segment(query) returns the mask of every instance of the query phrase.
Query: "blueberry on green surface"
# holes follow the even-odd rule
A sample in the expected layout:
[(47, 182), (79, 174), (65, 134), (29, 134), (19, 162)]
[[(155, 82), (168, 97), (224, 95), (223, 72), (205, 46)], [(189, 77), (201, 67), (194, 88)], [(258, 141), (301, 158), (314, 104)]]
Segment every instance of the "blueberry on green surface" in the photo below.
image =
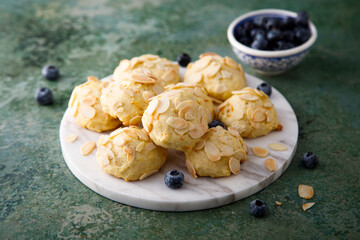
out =
[(250, 204), (250, 212), (253, 216), (257, 217), (261, 217), (265, 216), (268, 212), (267, 204), (263, 201), (259, 199), (255, 199), (257, 200), (253, 200)]
[(191, 62), (191, 58), (188, 54), (184, 53), (182, 53), (178, 55), (177, 60), (178, 64), (183, 67), (185, 67)]
[(53, 96), (51, 90), (47, 88), (43, 87), (38, 89), (37, 90), (35, 96), (35, 100), (41, 105), (48, 105), (52, 103), (53, 101)]
[(307, 168), (311, 169), (315, 168), (318, 163), (318, 159), (316, 155), (314, 153), (310, 152), (309, 152), (307, 153), (306, 153), (302, 156), (301, 161), (303, 165)]
[(172, 170), (168, 172), (167, 173), (164, 180), (165, 180), (165, 184), (170, 188), (175, 189), (181, 188), (184, 183), (184, 176), (182, 172), (178, 170)]
[(59, 73), (59, 69), (55, 66), (51, 65), (47, 65), (42, 68), (42, 73), (43, 77), (49, 80), (54, 80), (58, 79), (58, 78), (60, 74)]

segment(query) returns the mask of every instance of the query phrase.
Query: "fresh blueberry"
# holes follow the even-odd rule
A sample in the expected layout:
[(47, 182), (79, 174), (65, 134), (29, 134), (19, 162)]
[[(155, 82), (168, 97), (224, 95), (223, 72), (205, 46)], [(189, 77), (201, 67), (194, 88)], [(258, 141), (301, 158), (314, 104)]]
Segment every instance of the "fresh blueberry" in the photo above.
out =
[(53, 96), (51, 90), (47, 88), (43, 87), (38, 89), (37, 90), (35, 96), (35, 100), (41, 105), (48, 105), (52, 103), (53, 101)]
[(42, 73), (43, 77), (49, 80), (56, 80), (59, 76), (59, 72), (58, 68), (52, 65), (47, 65), (42, 68)]
[(164, 180), (165, 180), (165, 184), (170, 188), (175, 189), (181, 188), (184, 183), (184, 175), (181, 171), (177, 170), (172, 170), (168, 172), (167, 173)]
[(238, 26), (235, 30), (235, 37), (236, 39), (240, 39), (242, 37), (247, 36), (247, 31), (242, 27), (244, 26)]
[(298, 24), (303, 26), (307, 26), (308, 25), (309, 17), (307, 12), (305, 11), (301, 11), (297, 13), (297, 16), (295, 20), (297, 25)]
[(262, 16), (257, 16), (259, 17), (255, 17), (254, 20), (254, 25), (258, 27), (265, 27), (266, 22), (267, 20), (266, 18)]
[(280, 23), (279, 19), (275, 18), (269, 18), (266, 23), (265, 26), (265, 27), (267, 30), (278, 29), (280, 27)]
[(263, 29), (259, 28), (254, 28), (256, 29), (252, 29), (250, 33), (250, 35), (252, 38), (256, 38), (257, 35), (260, 35), (265, 36), (265, 31)]
[(249, 21), (247, 22), (245, 22), (243, 26), (243, 30), (244, 28), (247, 34), (254, 28), (254, 26), (253, 22)]
[(284, 40), (287, 41), (293, 42), (295, 40), (295, 36), (294, 31), (290, 30), (287, 30), (283, 31), (282, 35)]
[(271, 85), (265, 82), (262, 83), (257, 86), (257, 88), (259, 91), (263, 91), (266, 95), (270, 96), (272, 92), (272, 88)]
[(311, 169), (315, 168), (318, 163), (318, 159), (316, 155), (311, 152), (307, 152), (309, 153), (306, 153), (302, 156), (301, 161), (303, 165), (307, 168)]
[(260, 37), (262, 35), (256, 35), (259, 36), (259, 37), (256, 37), (254, 41), (251, 44), (251, 48), (259, 50), (264, 50), (268, 49), (268, 42), (264, 37)]
[(285, 17), (286, 18), (282, 19), (281, 24), (281, 28), (285, 30), (286, 29), (293, 29), (295, 25), (295, 19), (292, 17), (287, 17), (289, 16)]
[(295, 44), (291, 42), (283, 41), (277, 41), (273, 46), (273, 50), (277, 51), (279, 50), (283, 50), (290, 49), (296, 46), (295, 45)]
[(188, 54), (184, 53), (182, 53), (178, 55), (177, 60), (178, 64), (183, 67), (185, 67), (191, 62), (191, 58)]
[(268, 31), (266, 37), (268, 38), (266, 39), (272, 42), (279, 40), (282, 38), (282, 33), (281, 31), (277, 29), (273, 29), (273, 30)]
[(251, 42), (251, 39), (247, 37), (243, 37), (239, 39), (239, 42), (247, 46), (250, 46)]
[(250, 212), (251, 214), (256, 217), (261, 217), (265, 216), (268, 212), (268, 208), (266, 203), (264, 201), (257, 199), (255, 200), (253, 200), (250, 204), (250, 208), (249, 206)]
[(299, 27), (295, 29), (295, 36), (298, 43), (301, 44), (305, 42), (310, 38), (311, 34), (309, 30), (305, 28)]
[(216, 120), (214, 120), (208, 124), (208, 127), (211, 128), (218, 126), (220, 126), (225, 129), (226, 129), (224, 124), (220, 121)]

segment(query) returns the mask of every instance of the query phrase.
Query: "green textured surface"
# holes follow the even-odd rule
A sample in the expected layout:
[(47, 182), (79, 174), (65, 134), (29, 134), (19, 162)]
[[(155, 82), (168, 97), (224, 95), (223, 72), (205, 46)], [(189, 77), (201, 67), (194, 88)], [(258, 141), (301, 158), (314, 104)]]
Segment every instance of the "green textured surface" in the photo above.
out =
[[(108, 1), (28, 1), (0, 1), (0, 235), (0, 239), (65, 239), (69, 238), (178, 239), (188, 238), (193, 239), (360, 239), (360, 176), (360, 90), (359, 78), (360, 50), (360, 6), (359, 1), (283, 1), (197, 0), (169, 1), (162, 0)], [(235, 58), (226, 38), (226, 30), (229, 23), (240, 14), (260, 8), (281, 8), (295, 11), (306, 9), (317, 27), (319, 35), (317, 42), (304, 61), (296, 68), (280, 76), (272, 77), (260, 77), (269, 82), (284, 94), (295, 110), (300, 126), (298, 149), (294, 160), (286, 172), (274, 183), (259, 193), (235, 203), (209, 210), (179, 213), (148, 211), (117, 203), (100, 196), (79, 182), (68, 169), (62, 157), (58, 135), (59, 124), (74, 86), (86, 80), (89, 75), (104, 77), (111, 73), (121, 58), (129, 58), (148, 52), (174, 59), (179, 52), (188, 52), (194, 57), (203, 52), (212, 51)], [(305, 213), (300, 207), (305, 201), (298, 196), (296, 187), (300, 184), (312, 185), (316, 191), (313, 200), (317, 204)], [(249, 202), (257, 197), (269, 203), (271, 213), (267, 218), (257, 219), (251, 216), (248, 211)], [(39, 106), (33, 98), (36, 89), (42, 86), (51, 88), (55, 97), (55, 104), (47, 107)], [(58, 81), (50, 82), (43, 79), (40, 73), (41, 66), (50, 62), (58, 66), (63, 76)], [(302, 167), (299, 160), (302, 153), (313, 150), (319, 157), (321, 162), (315, 170), (308, 170)], [(275, 207), (275, 200), (283, 202), (283, 207)]]

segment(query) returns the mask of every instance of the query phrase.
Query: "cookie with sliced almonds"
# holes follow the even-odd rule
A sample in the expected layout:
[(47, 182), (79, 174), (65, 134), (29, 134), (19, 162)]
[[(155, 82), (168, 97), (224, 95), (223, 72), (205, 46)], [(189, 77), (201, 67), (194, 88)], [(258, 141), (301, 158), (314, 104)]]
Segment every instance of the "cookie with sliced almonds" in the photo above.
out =
[(146, 54), (138, 57), (135, 57), (130, 60), (125, 59), (121, 60), (114, 72), (113, 77), (115, 80), (119, 81), (123, 80), (126, 76), (130, 75), (134, 71), (142, 70), (148, 71), (159, 80), (159, 84), (163, 87), (170, 84), (177, 84), (180, 80), (179, 72), (179, 68), (178, 64), (174, 63), (169, 60), (165, 58), (160, 58), (159, 56), (151, 54)]
[(160, 80), (147, 71), (136, 70), (129, 75), (122, 75), (123, 79), (111, 81), (106, 88), (103, 88), (100, 100), (104, 111), (114, 117), (118, 118), (125, 126), (136, 125), (140, 125), (142, 116), (151, 98), (163, 92), (164, 88), (159, 84)]
[(246, 81), (244, 72), (241, 66), (236, 62), (232, 59), (228, 57), (222, 57), (215, 53), (204, 53), (200, 55), (200, 59), (193, 63), (191, 63), (187, 66), (187, 70), (184, 77), (184, 82), (195, 84), (199, 84), (204, 87), (211, 97), (224, 101), (232, 95), (231, 92), (236, 90), (240, 90), (246, 87)]
[(193, 177), (195, 172), (197, 176), (224, 177), (233, 174), (238, 174), (240, 171), (240, 164), (246, 160), (248, 154), (246, 144), (240, 136), (235, 136), (230, 132), (219, 126), (211, 128), (201, 139), (192, 151), (185, 152), (185, 156), (187, 161), (187, 167), (191, 166), (190, 172)]
[(173, 90), (167, 91), (151, 99), (148, 107), (143, 114), (142, 122), (144, 129), (148, 132), (150, 137), (156, 144), (165, 148), (170, 148), (182, 151), (188, 151), (192, 150), (200, 139), (208, 130), (208, 120), (206, 108), (204, 102), (190, 91), (185, 91), (182, 89), (175, 89)]
[(73, 91), (68, 105), (72, 114), (75, 118), (77, 124), (83, 127), (93, 131), (100, 132), (112, 130), (118, 127), (121, 123), (119, 119), (115, 118), (108, 114), (103, 111), (100, 102), (101, 91), (103, 87), (103, 83), (95, 77), (88, 77), (88, 81), (83, 84), (76, 86)]
[(274, 106), (267, 95), (262, 92), (252, 88), (247, 87), (239, 91), (233, 91), (233, 96), (221, 104), (217, 108), (218, 114), (218, 118), (229, 127), (236, 129), (243, 138), (254, 138), (265, 135), (274, 130), (283, 129), (278, 119), (276, 111)]
[(107, 135), (101, 135), (97, 142), (97, 151), (96, 155), (97, 161), (100, 166), (105, 172), (118, 178), (122, 178), (128, 181), (142, 180), (157, 172), (162, 167), (166, 160), (168, 150), (155, 145), (145, 130), (135, 126), (131, 126), (129, 127), (120, 128)]

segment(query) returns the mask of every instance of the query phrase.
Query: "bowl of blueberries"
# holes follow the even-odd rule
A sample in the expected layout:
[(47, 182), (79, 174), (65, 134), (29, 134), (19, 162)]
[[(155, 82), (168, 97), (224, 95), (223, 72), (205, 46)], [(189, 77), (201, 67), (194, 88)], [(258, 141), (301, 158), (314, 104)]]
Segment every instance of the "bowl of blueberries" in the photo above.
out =
[(306, 55), (316, 40), (317, 36), (317, 31), (313, 23), (309, 19), (308, 13), (304, 11), (296, 12), (274, 9), (264, 9), (262, 10), (252, 11), (237, 18), (229, 25), (227, 33), (228, 39), (237, 57), (246, 65), (250, 66), (257, 72), (261, 74), (272, 75), (280, 74), (296, 66)]

